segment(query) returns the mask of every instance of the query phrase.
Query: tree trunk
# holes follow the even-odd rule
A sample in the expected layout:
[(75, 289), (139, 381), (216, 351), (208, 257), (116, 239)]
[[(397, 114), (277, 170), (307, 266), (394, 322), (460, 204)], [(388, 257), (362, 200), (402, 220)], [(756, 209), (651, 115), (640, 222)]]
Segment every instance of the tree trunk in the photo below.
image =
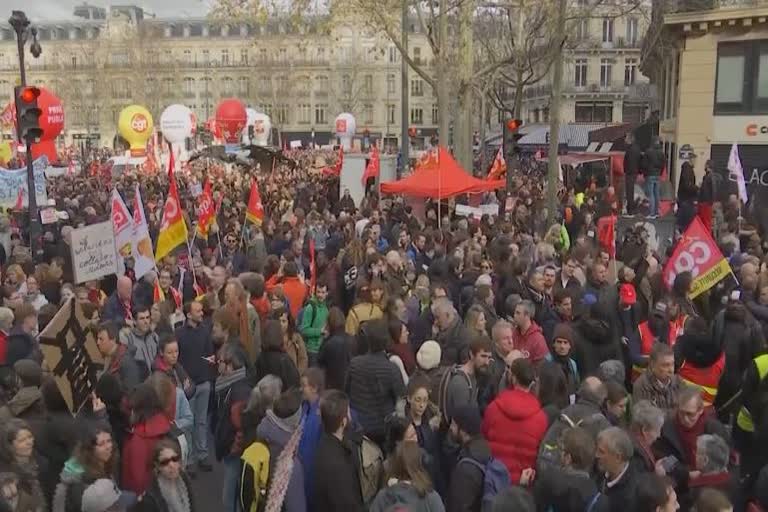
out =
[(472, 140), (473, 129), (472, 122), (472, 117), (473, 92), (471, 86), (474, 69), (474, 56), (472, 22), (472, 17), (474, 10), (474, 1), (466, 0), (461, 3), (459, 25), (459, 97), (458, 114), (454, 129), (454, 143), (458, 161), (467, 172), (471, 174), (473, 169)]
[(448, 69), (447, 51), (448, 39), (448, 0), (440, 0), (439, 5), (439, 40), (440, 54), (438, 57), (438, 61), (436, 81), (439, 123), (438, 130), (439, 144), (445, 148), (449, 148), (450, 113), (449, 98)]
[[(558, 154), (560, 119), (560, 113), (563, 67), (563, 56), (562, 45), (558, 44), (556, 50), (553, 74), (552, 95), (550, 105), (550, 139), (548, 159), (547, 188), (548, 227), (554, 223), (557, 211), (557, 193), (559, 177), (559, 163)], [(559, 7), (557, 11), (557, 33), (565, 37), (565, 13), (567, 5), (566, 0), (559, 0)]]
[(486, 158), (486, 140), (487, 98), (487, 94), (485, 90), (480, 94), (480, 101), (479, 132), (480, 143), (479, 146), (481, 171), (484, 173), (487, 167)]
[(523, 78), (523, 70), (518, 70), (516, 80), (515, 96), (514, 115), (516, 119), (523, 120), (523, 114), (522, 109), (524, 89)]

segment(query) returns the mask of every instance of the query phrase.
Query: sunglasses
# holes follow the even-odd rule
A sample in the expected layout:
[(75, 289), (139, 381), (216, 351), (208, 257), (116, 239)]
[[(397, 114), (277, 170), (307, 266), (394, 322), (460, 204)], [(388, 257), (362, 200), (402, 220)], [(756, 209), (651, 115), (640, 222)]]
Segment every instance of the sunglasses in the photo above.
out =
[(181, 458), (178, 454), (169, 458), (160, 460), (158, 461), (160, 466), (166, 466), (173, 462), (176, 463), (180, 462)]

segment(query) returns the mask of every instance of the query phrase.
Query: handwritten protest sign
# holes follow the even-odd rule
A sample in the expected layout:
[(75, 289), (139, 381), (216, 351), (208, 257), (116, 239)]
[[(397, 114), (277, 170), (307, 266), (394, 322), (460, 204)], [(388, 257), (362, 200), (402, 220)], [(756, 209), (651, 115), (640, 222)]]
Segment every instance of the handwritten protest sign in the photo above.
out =
[[(23, 206), (28, 206), (27, 180), (27, 173), (26, 169), (17, 169), (11, 170), (0, 167), (0, 206), (7, 207), (11, 207), (15, 205), (19, 194), (19, 189), (23, 190), (22, 199)], [(47, 194), (44, 170), (48, 167), (48, 161), (46, 157), (41, 157), (33, 162), (34, 175), (36, 196), (38, 205), (47, 203)]]
[(72, 241), (71, 245), (75, 280), (77, 284), (98, 279), (106, 275), (117, 273), (117, 263), (112, 225), (112, 221), (108, 221), (80, 228), (72, 231)]

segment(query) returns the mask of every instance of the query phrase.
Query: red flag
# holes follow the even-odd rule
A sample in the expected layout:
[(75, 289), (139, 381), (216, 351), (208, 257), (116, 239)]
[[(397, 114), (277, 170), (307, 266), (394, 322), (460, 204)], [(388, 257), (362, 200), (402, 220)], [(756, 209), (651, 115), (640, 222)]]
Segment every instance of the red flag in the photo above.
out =
[(597, 238), (601, 248), (608, 252), (611, 259), (615, 259), (616, 252), (615, 233), (617, 219), (616, 215), (610, 215), (612, 216), (603, 217), (598, 220), (597, 230), (598, 230)]
[(333, 169), (334, 169), (334, 172), (337, 176), (340, 175), (342, 169), (344, 157), (343, 147), (340, 147), (338, 157)]
[(264, 212), (263, 205), (261, 200), (257, 182), (253, 179), (246, 213), (246, 221), (252, 222), (258, 226), (262, 224), (264, 216)]
[(15, 205), (14, 204), (14, 209), (17, 210), (22, 210), (23, 208), (23, 190), (24, 189), (20, 188), (19, 189)]
[(500, 147), (498, 150), (488, 174), (487, 179), (488, 181), (492, 181), (497, 180), (506, 172), (507, 168), (506, 162), (503, 156), (502, 148)]
[[(369, 161), (362, 177), (362, 183), (364, 188), (370, 178), (375, 178), (379, 176), (380, 168), (380, 160), (378, 148), (375, 145), (370, 157)], [(342, 160), (343, 158), (343, 152), (342, 154)]]
[(172, 147), (171, 148), (169, 144), (170, 154), (169, 153), (168, 167), (168, 171), (169, 179), (173, 179), (173, 175), (175, 167), (175, 162), (174, 153)]
[(153, 302), (154, 304), (165, 301), (165, 295), (161, 288), (159, 284), (159, 279), (156, 279), (155, 282), (153, 292)]
[(663, 282), (671, 289), (677, 275), (683, 272), (691, 272), (693, 280), (688, 296), (692, 299), (708, 290), (732, 273), (730, 266), (710, 234), (698, 217), (694, 217), (694, 219), (676, 245), (674, 250), (663, 271)]
[(200, 199), (200, 208), (197, 227), (197, 233), (203, 240), (207, 240), (210, 228), (215, 219), (215, 213), (213, 200), (211, 182), (206, 180), (203, 193)]

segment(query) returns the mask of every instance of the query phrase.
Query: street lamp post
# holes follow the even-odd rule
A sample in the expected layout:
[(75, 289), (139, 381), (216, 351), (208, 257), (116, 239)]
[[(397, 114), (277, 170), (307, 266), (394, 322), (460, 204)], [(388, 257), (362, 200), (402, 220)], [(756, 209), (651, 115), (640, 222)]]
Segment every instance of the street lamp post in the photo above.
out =
[[(34, 58), (38, 58), (42, 51), (37, 39), (37, 28), (30, 27), (30, 22), (26, 15), (23, 11), (12, 11), (12, 15), (8, 20), (16, 35), (20, 69), (21, 86), (26, 86), (25, 53), (25, 44), (31, 33), (32, 39), (30, 50)], [(28, 138), (26, 142), (26, 156), (28, 199), (30, 242), (30, 250), (33, 260), (37, 261), (40, 244), (40, 224), (36, 199), (36, 192), (32, 154), (32, 142)]]

